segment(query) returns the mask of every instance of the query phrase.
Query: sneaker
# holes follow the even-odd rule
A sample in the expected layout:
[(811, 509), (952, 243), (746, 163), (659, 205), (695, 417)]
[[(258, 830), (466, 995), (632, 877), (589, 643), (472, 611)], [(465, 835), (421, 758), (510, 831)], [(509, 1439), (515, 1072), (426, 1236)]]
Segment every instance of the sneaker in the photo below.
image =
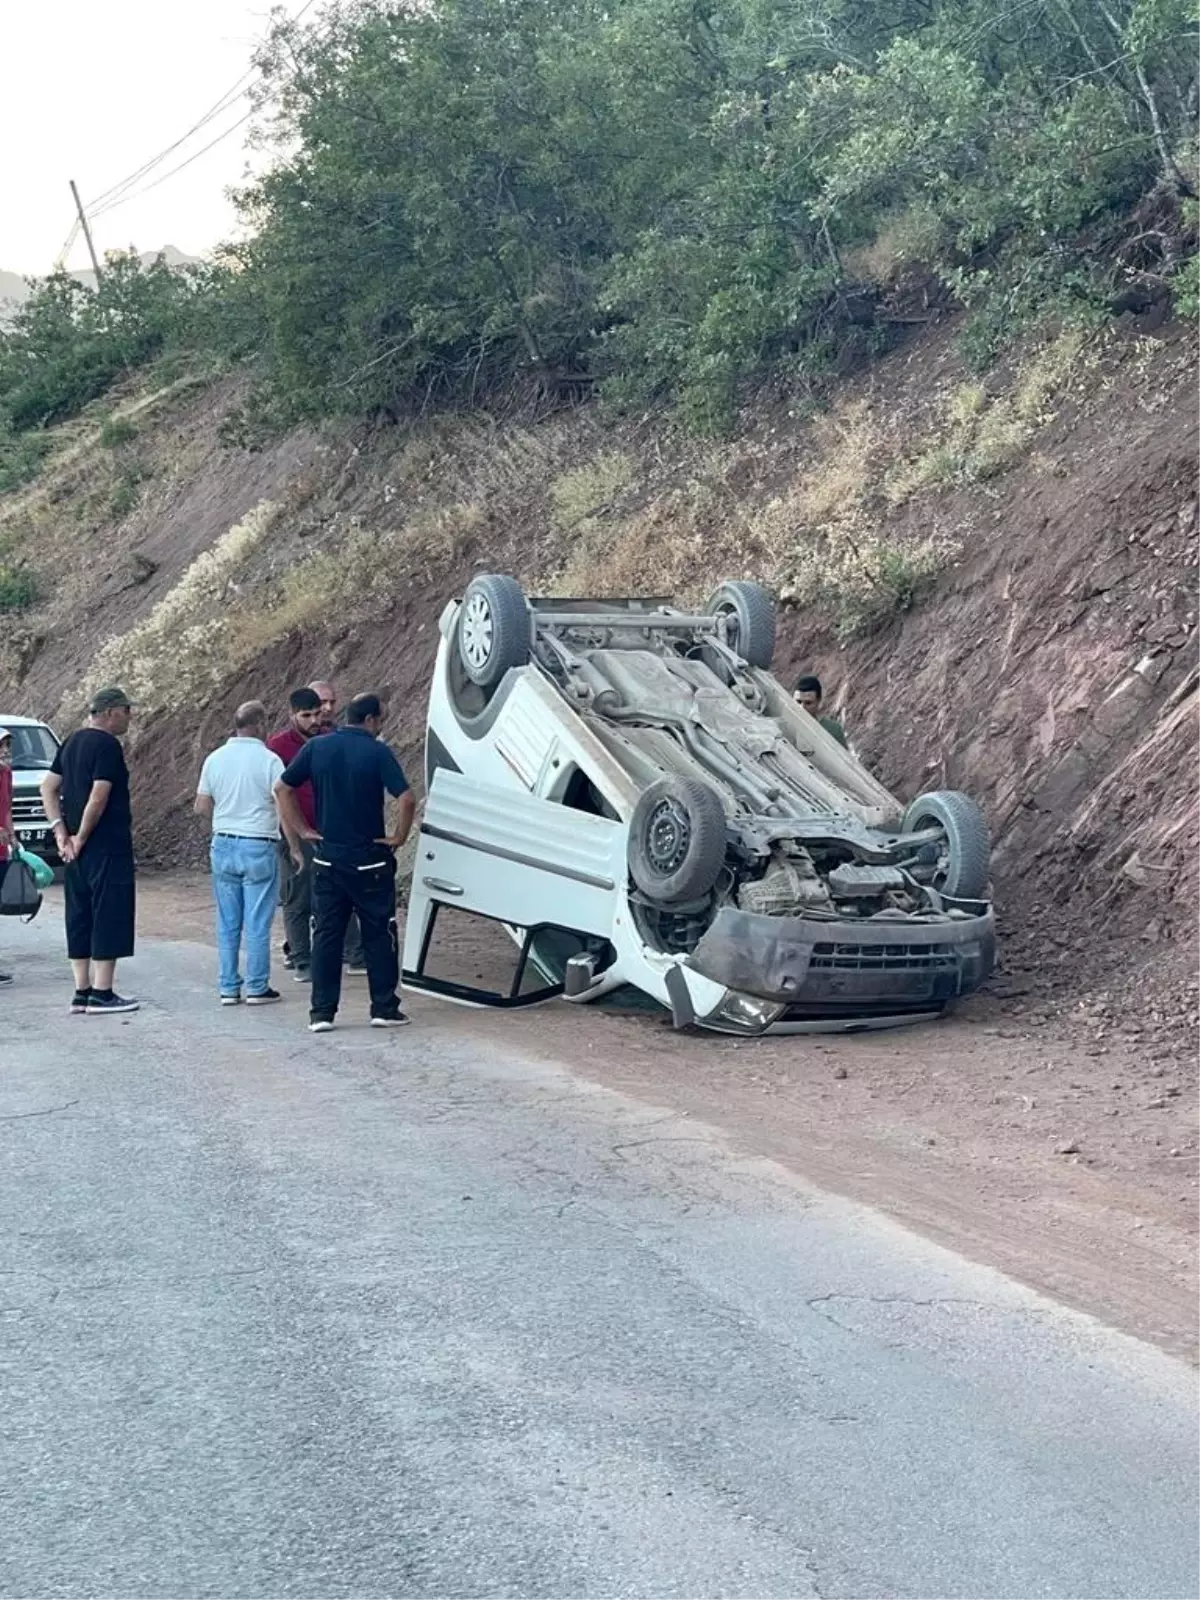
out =
[(141, 1003), (135, 999), (123, 997), (111, 990), (104, 993), (94, 990), (89, 993), (87, 1004), (87, 1014), (119, 1014), (137, 1012)]
[(290, 954), (285, 952), (282, 963), (285, 970), (293, 970), (295, 967), (295, 963)]
[(243, 997), (239, 994), (221, 994), (219, 998), (221, 1006), (234, 1006), (240, 1004)]
[(245, 995), (245, 1003), (249, 1006), (265, 1005), (279, 1001), (281, 997), (280, 992), (270, 987), (261, 992)]
[(334, 1027), (334, 1022), (332, 1018), (326, 1017), (315, 1017), (310, 1020), (309, 1027), (309, 1031), (313, 1033), (326, 1033), (332, 1031)]
[(90, 988), (85, 990), (76, 990), (73, 995), (70, 1006), (70, 1013), (74, 1015), (85, 1014), (87, 1011), (91, 992)]
[(310, 968), (297, 966), (293, 971), (293, 981), (297, 983), (304, 984), (312, 983)]
[(13, 976), (11, 973), (0, 971), (0, 987), (10, 985), (13, 981)]
[(395, 1013), (383, 1015), (373, 1015), (370, 1019), (370, 1026), (374, 1028), (389, 1028), (409, 1025), (410, 1019), (403, 1011), (398, 1009)]
[(354, 963), (347, 963), (345, 967), (346, 974), (354, 976), (366, 976), (368, 970), (365, 963), (359, 962)]

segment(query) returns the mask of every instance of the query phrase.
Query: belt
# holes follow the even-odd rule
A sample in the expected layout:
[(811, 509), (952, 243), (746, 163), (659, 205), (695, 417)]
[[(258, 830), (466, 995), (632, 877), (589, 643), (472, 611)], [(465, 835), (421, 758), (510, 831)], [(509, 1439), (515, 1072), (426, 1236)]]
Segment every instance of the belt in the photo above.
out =
[(252, 842), (278, 842), (278, 836), (264, 836), (244, 835), (215, 830), (212, 837), (247, 841)]

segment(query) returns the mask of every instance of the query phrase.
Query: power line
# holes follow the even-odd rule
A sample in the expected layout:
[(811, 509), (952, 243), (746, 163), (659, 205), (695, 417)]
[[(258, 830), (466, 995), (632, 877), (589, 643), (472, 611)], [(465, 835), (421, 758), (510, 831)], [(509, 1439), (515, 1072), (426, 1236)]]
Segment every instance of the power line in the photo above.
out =
[(115, 201), (116, 197), (138, 182), (197, 133), (244, 95), (255, 75), (252, 69), (240, 79), (194, 124), (181, 136), (133, 172), (90, 202), (89, 210), (92, 215), (97, 215)]
[[(205, 127), (245, 96), (258, 73), (252, 68), (245, 73), (182, 135), (139, 167), (91, 201), (88, 207), (89, 215), (96, 216), (131, 198), (130, 190)], [(166, 174), (139, 192), (143, 193), (176, 172), (180, 171), (247, 121), (253, 113), (254, 108), (217, 138)], [(307, 0), (290, 20), (294, 23), (299, 22), (316, 1)]]
[(92, 216), (101, 215), (149, 192), (174, 176), (207, 153), (246, 123), (256, 113), (253, 107), (225, 130), (181, 162), (139, 189), (128, 191), (104, 205), (92, 209)]
[(54, 259), (54, 270), (58, 271), (64, 268), (67, 257), (81, 230), (78, 216), (73, 223), (65, 241)]

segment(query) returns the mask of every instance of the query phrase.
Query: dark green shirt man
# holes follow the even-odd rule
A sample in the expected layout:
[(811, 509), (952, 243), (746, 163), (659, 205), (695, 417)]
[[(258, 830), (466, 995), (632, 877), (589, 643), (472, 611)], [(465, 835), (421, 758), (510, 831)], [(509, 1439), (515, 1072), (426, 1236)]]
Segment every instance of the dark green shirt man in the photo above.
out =
[(834, 717), (822, 714), (823, 688), (820, 680), (816, 675), (806, 674), (798, 679), (793, 692), (793, 699), (817, 721), (834, 738), (844, 747), (848, 748), (848, 741), (843, 727), (840, 721)]

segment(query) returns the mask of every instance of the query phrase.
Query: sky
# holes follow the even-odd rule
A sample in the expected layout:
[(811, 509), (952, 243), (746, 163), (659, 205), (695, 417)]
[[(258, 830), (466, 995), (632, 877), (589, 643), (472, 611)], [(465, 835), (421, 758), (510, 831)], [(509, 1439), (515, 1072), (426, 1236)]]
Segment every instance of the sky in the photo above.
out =
[[(197, 5), (168, 0), (6, 0), (0, 25), (0, 268), (29, 275), (50, 272), (75, 219), (68, 181), (74, 177), (86, 207), (182, 135), (250, 69), (252, 54), (268, 28), (270, 0), (206, 0)], [(96, 249), (175, 247), (197, 256), (234, 232), (235, 215), (225, 191), (244, 177), (251, 156), (244, 145), (248, 123), (164, 183), (93, 218)], [(137, 186), (148, 185), (237, 121), (249, 107), (244, 98), (180, 147)], [(65, 263), (69, 269), (88, 266), (86, 244), (78, 238)], [(295, 14), (300, 0), (288, 0), (286, 9)]]

